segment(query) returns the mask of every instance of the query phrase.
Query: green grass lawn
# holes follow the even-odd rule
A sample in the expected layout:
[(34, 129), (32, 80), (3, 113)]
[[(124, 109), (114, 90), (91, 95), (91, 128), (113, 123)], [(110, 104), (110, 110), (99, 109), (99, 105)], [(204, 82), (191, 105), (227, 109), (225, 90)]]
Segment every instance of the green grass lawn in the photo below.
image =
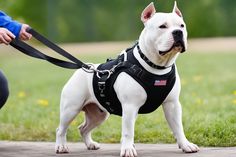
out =
[[(203, 146), (236, 146), (236, 53), (191, 53), (189, 52), (179, 56), (177, 63), (182, 83), (181, 99), (183, 111), (183, 121), (185, 133), (189, 140)], [(10, 91), (10, 97), (6, 105), (0, 112), (0, 140), (55, 141), (55, 130), (59, 122), (59, 109), (60, 93), (63, 86), (73, 73), (75, 71), (60, 68), (40, 60), (33, 59), (19, 53), (14, 52), (7, 54), (0, 54), (0, 67), (9, 79)], [(135, 138), (136, 142), (159, 143), (174, 143), (175, 141), (163, 115), (161, 106), (157, 111), (147, 115), (140, 115), (137, 120), (135, 131)], [(119, 142), (121, 129), (121, 117), (111, 116), (106, 122), (94, 131), (94, 139), (100, 142)], [(68, 141), (81, 141), (81, 137), (78, 133), (77, 127), (83, 120), (83, 114), (80, 114), (72, 123), (68, 131)], [(84, 56), (78, 55), (79, 58), (86, 61), (98, 63), (106, 59), (109, 55), (93, 55)]]

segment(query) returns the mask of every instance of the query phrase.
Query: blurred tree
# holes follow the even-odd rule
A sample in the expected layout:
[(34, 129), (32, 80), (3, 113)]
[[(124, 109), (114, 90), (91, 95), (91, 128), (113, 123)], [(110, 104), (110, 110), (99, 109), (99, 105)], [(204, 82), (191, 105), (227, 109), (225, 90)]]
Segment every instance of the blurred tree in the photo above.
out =
[(235, 29), (236, 23), (235, 19), (236, 15), (236, 11), (235, 7), (236, 5), (236, 1), (234, 0), (229, 0), (225, 1), (221, 0), (217, 0), (218, 2), (218, 6), (219, 10), (217, 10), (217, 13), (219, 16), (217, 24), (221, 26), (221, 32), (225, 33), (222, 35), (227, 36), (234, 36), (236, 35), (236, 31)]
[(54, 38), (54, 40), (58, 38), (59, 34), (58, 33), (58, 27), (55, 27), (57, 16), (57, 9), (58, 7), (56, 2), (58, 1), (56, 0), (47, 0), (47, 10), (46, 14), (47, 20), (47, 32), (48, 36), (50, 36), (53, 40)]

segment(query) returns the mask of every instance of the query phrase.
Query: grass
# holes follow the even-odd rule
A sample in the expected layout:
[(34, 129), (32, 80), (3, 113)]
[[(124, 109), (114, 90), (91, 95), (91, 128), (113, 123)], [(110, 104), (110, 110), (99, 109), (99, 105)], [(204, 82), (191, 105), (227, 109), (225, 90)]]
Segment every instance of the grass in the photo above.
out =
[[(179, 56), (177, 63), (182, 83), (181, 99), (183, 111), (183, 122), (186, 135), (189, 140), (202, 146), (236, 146), (236, 86), (235, 82), (236, 74), (235, 72), (236, 62), (235, 63), (236, 53), (191, 53), (189, 52)], [(0, 66), (8, 78), (10, 87), (10, 97), (6, 105), (0, 112), (0, 140), (54, 141), (55, 141), (55, 130), (59, 121), (59, 109), (60, 93), (63, 86), (74, 71), (60, 68), (45, 62), (27, 57), (19, 53), (9, 53), (0, 55)], [(136, 121), (135, 138), (135, 142), (156, 143), (171, 143), (175, 142), (171, 132), (167, 124), (161, 107), (156, 111), (147, 115), (140, 115)], [(116, 116), (111, 116), (106, 122), (94, 131), (93, 135), (94, 139), (100, 142), (119, 142), (121, 129), (121, 118)], [(83, 122), (83, 114), (80, 114), (72, 123), (68, 131), (68, 141), (81, 141), (81, 138), (77, 130), (77, 126)], [(95, 62), (100, 62), (105, 60), (110, 55), (88, 55), (86, 56), (78, 55), (78, 57), (84, 61)]]

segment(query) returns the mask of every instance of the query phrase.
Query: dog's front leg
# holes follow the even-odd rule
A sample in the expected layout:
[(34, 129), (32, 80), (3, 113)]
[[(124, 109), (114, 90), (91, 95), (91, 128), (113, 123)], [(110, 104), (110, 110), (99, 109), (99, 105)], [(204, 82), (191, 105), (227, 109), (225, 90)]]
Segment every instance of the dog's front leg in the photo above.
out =
[(137, 156), (137, 153), (134, 147), (134, 130), (135, 122), (138, 112), (139, 108), (145, 103), (147, 96), (145, 91), (141, 85), (135, 81), (132, 77), (127, 74), (123, 72), (123, 73), (119, 74), (116, 81), (114, 85), (114, 88), (116, 92), (118, 98), (121, 103), (122, 107), (122, 128), (121, 147), (121, 151), (120, 156), (123, 157), (133, 157)]
[(122, 129), (121, 146), (121, 151), (120, 156), (123, 157), (133, 157), (137, 156), (137, 153), (134, 147), (134, 131), (135, 121), (137, 116), (138, 110), (135, 108), (130, 104), (124, 104), (123, 107), (122, 124)]
[(178, 99), (174, 101), (169, 101), (164, 103), (163, 106), (164, 111), (165, 115), (165, 116), (170, 127), (171, 128), (179, 146), (183, 151), (184, 152), (189, 153), (193, 153), (199, 151), (199, 150), (198, 146), (188, 141), (186, 137), (185, 136), (182, 123), (182, 110), (181, 105)]

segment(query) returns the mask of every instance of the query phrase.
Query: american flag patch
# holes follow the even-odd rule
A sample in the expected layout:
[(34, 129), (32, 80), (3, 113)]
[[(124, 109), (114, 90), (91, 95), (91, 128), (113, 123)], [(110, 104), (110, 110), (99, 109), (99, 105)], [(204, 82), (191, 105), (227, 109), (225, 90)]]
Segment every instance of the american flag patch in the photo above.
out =
[(155, 86), (166, 86), (167, 82), (167, 80), (155, 80), (154, 85)]

